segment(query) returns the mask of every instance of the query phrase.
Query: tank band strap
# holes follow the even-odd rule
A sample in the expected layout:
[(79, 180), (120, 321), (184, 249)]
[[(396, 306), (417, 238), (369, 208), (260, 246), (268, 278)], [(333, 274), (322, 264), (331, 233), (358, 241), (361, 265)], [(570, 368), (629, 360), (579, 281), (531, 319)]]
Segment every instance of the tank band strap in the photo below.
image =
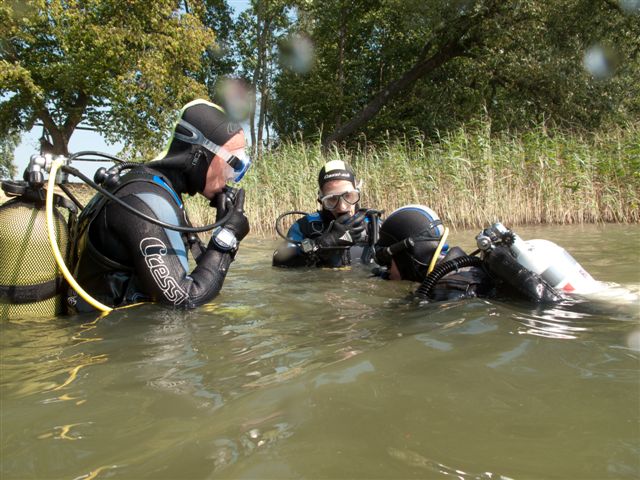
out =
[(14, 303), (30, 303), (45, 300), (53, 297), (62, 292), (63, 280), (62, 276), (55, 279), (38, 284), (26, 285), (0, 285), (0, 301)]

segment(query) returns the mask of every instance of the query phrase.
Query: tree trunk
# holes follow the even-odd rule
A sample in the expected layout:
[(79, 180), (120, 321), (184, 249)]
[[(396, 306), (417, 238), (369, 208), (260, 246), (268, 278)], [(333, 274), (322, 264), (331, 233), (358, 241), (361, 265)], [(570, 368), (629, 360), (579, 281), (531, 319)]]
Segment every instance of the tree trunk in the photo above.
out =
[(263, 130), (265, 126), (266, 120), (266, 114), (268, 106), (268, 99), (269, 93), (267, 88), (262, 88), (261, 91), (260, 108), (258, 126), (258, 145), (257, 158), (260, 159), (262, 154), (263, 138)]
[(50, 149), (47, 153), (58, 155), (69, 156), (68, 143), (78, 124), (82, 121), (86, 107), (88, 103), (88, 98), (83, 92), (79, 92), (76, 100), (69, 110), (67, 118), (62, 126), (57, 125), (50, 113), (44, 106), (40, 109), (38, 116), (51, 138), (52, 142), (46, 146)]
[[(413, 85), (419, 79), (440, 67), (451, 59), (463, 55), (474, 42), (479, 41), (468, 34), (470, 29), (489, 16), (495, 13), (499, 7), (500, 2), (496, 0), (487, 2), (483, 12), (463, 18), (455, 25), (445, 25), (441, 31), (434, 34), (433, 38), (440, 38), (445, 35), (449, 37), (448, 41), (444, 42), (434, 54), (426, 58), (432, 47), (431, 41), (425, 43), (414, 66), (399, 78), (389, 83), (371, 99), (367, 105), (350, 120), (337, 128), (323, 140), (323, 148), (326, 152), (335, 143), (340, 142), (360, 129), (370, 120), (392, 99)], [(452, 34), (453, 29), (456, 33)]]
[(326, 150), (334, 143), (339, 142), (351, 135), (362, 127), (370, 120), (392, 99), (409, 87), (413, 85), (416, 81), (432, 71), (438, 68), (448, 61), (462, 54), (464, 51), (456, 41), (445, 45), (435, 54), (431, 57), (416, 64), (400, 78), (389, 83), (384, 89), (377, 93), (369, 103), (354, 117), (343, 125), (338, 127), (323, 141), (323, 146)]
[(256, 139), (255, 117), (257, 101), (257, 92), (261, 63), (261, 48), (263, 32), (261, 25), (262, 19), (259, 7), (256, 12), (256, 24), (257, 46), (257, 59), (252, 78), (252, 102), (249, 116), (252, 156), (255, 156), (257, 150)]
[(264, 29), (262, 47), (260, 54), (262, 66), (261, 66), (259, 79), (260, 89), (260, 109), (258, 117), (257, 146), (257, 159), (261, 158), (263, 148), (262, 140), (268, 103), (269, 89), (269, 81), (268, 74), (269, 76), (267, 45), (269, 43), (271, 34), (271, 19), (265, 19), (264, 24)]
[(346, 20), (348, 13), (343, 3), (340, 14), (341, 20), (338, 42), (338, 63), (336, 77), (338, 88), (336, 106), (337, 105), (335, 122), (336, 126), (336, 130), (340, 128), (342, 123), (343, 104), (345, 81), (344, 68), (345, 48), (347, 32), (346, 33), (347, 24)]

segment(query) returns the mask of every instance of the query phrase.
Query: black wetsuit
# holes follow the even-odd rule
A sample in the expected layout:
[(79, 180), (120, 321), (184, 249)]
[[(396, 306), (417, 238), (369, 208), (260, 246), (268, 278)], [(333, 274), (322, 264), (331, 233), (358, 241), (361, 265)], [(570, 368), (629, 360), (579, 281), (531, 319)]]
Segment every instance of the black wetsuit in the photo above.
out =
[[(477, 297), (493, 297), (496, 293), (496, 286), (494, 281), (484, 268), (474, 266), (457, 269), (456, 271), (447, 274), (438, 281), (434, 287), (429, 298), (436, 301), (449, 300)], [(455, 258), (463, 257), (467, 254), (459, 247), (452, 247), (448, 251), (445, 257), (437, 263), (441, 264)]]
[[(365, 240), (349, 248), (335, 249), (322, 249), (315, 252), (304, 253), (301, 246), (292, 243), (288, 243), (279, 248), (274, 252), (272, 264), (278, 267), (308, 267), (312, 266), (334, 268), (348, 266), (359, 259), (364, 263), (369, 263), (372, 256), (371, 248)], [(296, 221), (288, 231), (287, 237), (295, 241), (300, 242), (305, 239), (316, 239), (328, 230), (335, 217), (328, 211), (322, 210), (308, 215)], [(369, 223), (369, 218), (365, 218), (365, 222)]]
[[(220, 290), (232, 259), (232, 253), (218, 251), (211, 240), (206, 247), (193, 234), (187, 235), (148, 222), (98, 193), (82, 212), (78, 222), (76, 280), (94, 298), (110, 306), (118, 306), (141, 301), (154, 301), (189, 308), (203, 304), (214, 298)], [(126, 174), (113, 192), (124, 201), (147, 215), (167, 223), (190, 226), (181, 197), (186, 190), (182, 177), (174, 171), (138, 167)], [(78, 311), (86, 311), (92, 308), (71, 290), (68, 303)], [(192, 252), (196, 265), (193, 270), (189, 272), (188, 251)]]

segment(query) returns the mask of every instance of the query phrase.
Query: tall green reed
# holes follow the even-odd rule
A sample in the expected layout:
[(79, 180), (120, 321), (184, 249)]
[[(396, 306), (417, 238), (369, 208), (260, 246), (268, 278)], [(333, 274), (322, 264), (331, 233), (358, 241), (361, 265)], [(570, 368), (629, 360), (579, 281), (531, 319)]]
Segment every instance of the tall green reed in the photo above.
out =
[[(479, 228), (497, 220), (509, 225), (550, 223), (557, 224), (608, 222), (640, 223), (640, 122), (591, 132), (548, 130), (543, 127), (525, 132), (491, 134), (489, 123), (477, 123), (441, 135), (434, 140), (427, 140), (418, 135), (373, 144), (363, 141), (354, 149), (335, 148), (323, 156), (319, 143), (286, 142), (268, 151), (251, 168), (242, 183), (247, 192), (246, 210), (254, 235), (273, 236), (275, 218), (286, 210), (314, 211), (317, 207), (317, 174), (327, 159), (342, 159), (352, 166), (363, 183), (361, 206), (382, 209), (388, 213), (405, 204), (420, 203), (433, 208), (446, 224), (454, 228)], [(216, 213), (204, 198), (197, 196), (187, 199), (187, 210), (194, 224), (212, 223)]]
[[(314, 211), (317, 207), (317, 173), (327, 159), (342, 159), (352, 166), (363, 183), (361, 206), (386, 209), (387, 214), (404, 204), (419, 203), (433, 208), (447, 225), (457, 228), (478, 228), (498, 220), (510, 225), (551, 223), (562, 224), (608, 222), (640, 222), (640, 124), (629, 124), (594, 133), (570, 131), (549, 131), (543, 127), (522, 133), (503, 133), (492, 136), (489, 124), (475, 124), (441, 135), (435, 140), (426, 140), (418, 135), (371, 145), (365, 142), (350, 150), (335, 148), (324, 157), (318, 143), (286, 142), (268, 152), (250, 170), (243, 185), (247, 191), (247, 210), (254, 235), (272, 235), (276, 216), (287, 210)], [(213, 212), (200, 206), (203, 221), (210, 221)]]

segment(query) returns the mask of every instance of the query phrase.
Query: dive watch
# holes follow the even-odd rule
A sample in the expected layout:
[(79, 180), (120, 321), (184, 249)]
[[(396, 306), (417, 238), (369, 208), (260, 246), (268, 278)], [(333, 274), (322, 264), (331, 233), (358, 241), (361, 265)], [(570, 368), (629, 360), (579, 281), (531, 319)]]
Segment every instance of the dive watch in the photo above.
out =
[(215, 246), (219, 251), (226, 252), (234, 252), (238, 247), (238, 241), (233, 232), (225, 227), (220, 226), (213, 230), (212, 235), (212, 240)]

